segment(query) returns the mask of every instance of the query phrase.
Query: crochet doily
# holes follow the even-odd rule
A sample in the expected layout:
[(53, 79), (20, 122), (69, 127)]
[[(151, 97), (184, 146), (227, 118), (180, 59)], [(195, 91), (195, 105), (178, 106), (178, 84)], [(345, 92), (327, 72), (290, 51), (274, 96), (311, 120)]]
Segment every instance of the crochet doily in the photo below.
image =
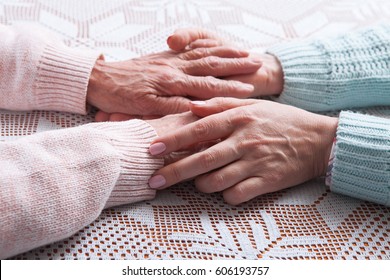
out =
[[(390, 259), (390, 208), (332, 193), (324, 186), (323, 180), (318, 179), (293, 188), (262, 196), (245, 204), (235, 207), (225, 204), (220, 194), (204, 194), (196, 191), (192, 182), (181, 184), (158, 193), (157, 197), (151, 201), (105, 210), (98, 219), (68, 239), (33, 250), (15, 257), (17, 259), (282, 259)], [(271, 45), (296, 38), (336, 35), (390, 18), (390, 1), (367, 0), (296, 0), (292, 1), (276, 0), (272, 1), (262, 0), (241, 1), (231, 0), (170, 0), (136, 1), (108, 0), (96, 1), (26, 0), (21, 1), (0, 1), (0, 23), (5, 24), (26, 23), (47, 28), (59, 35), (69, 46), (99, 50), (105, 54), (107, 60), (119, 60), (164, 50), (166, 37), (179, 27), (200, 26), (210, 29), (248, 49), (260, 51)], [(93, 121), (93, 117), (55, 112), (18, 112), (0, 111), (0, 141), (8, 141), (42, 131), (76, 126)], [(367, 109), (367, 113), (390, 117), (390, 109), (386, 107)]]

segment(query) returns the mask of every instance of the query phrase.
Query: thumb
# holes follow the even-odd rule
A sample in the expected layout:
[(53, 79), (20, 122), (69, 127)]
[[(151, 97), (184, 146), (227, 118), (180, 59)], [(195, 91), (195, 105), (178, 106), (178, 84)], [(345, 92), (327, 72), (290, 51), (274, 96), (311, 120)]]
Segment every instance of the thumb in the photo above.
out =
[(260, 100), (250, 99), (244, 99), (230, 98), (218, 97), (220, 98), (215, 98), (205, 101), (190, 101), (190, 109), (192, 113), (200, 117), (205, 117), (214, 114), (220, 113), (224, 111), (238, 107), (250, 105), (257, 103)]

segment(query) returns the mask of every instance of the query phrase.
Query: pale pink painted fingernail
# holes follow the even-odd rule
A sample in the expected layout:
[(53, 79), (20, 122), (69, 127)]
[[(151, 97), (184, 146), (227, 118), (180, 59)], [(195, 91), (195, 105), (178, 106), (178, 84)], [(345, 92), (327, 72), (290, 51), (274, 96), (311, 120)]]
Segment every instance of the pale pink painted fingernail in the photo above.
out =
[(164, 143), (158, 142), (153, 144), (149, 147), (149, 151), (151, 155), (158, 155), (165, 151), (166, 149), (166, 145)]
[(190, 103), (194, 105), (201, 106), (206, 104), (206, 102), (204, 101), (191, 101)]
[(149, 183), (150, 188), (155, 189), (157, 189), (165, 185), (166, 183), (166, 179), (161, 175), (156, 175), (151, 178), (148, 183)]

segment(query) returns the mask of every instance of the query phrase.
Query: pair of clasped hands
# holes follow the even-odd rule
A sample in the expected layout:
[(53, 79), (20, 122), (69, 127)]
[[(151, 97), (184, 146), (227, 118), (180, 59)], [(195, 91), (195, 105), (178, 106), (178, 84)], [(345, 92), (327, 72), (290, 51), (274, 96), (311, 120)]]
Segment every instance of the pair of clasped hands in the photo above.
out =
[(276, 102), (249, 98), (283, 94), (283, 70), (276, 57), (269, 54), (252, 54), (234, 47), (207, 31), (195, 29), (180, 29), (168, 38), (167, 42), (171, 50), (121, 62), (108, 62), (98, 60), (92, 72), (87, 95), (88, 102), (100, 110), (96, 115), (96, 121), (122, 121), (134, 118), (141, 118), (148, 122), (156, 131), (158, 135), (149, 148), (150, 154), (157, 157), (164, 157), (166, 165), (156, 172), (148, 182), (152, 189), (163, 189), (182, 181), (195, 178), (195, 184), (198, 190), (207, 193), (222, 192), (224, 200), (230, 204), (237, 205), (260, 195), (290, 187), (325, 174), (332, 144), (337, 127), (337, 119), (315, 114), (287, 105), (280, 104)]

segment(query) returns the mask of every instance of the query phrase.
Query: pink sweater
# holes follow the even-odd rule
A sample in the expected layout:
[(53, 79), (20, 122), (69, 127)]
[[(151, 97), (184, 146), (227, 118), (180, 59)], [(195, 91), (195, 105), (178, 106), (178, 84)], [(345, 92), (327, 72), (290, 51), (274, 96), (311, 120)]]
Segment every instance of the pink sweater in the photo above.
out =
[[(54, 242), (70, 236), (96, 219), (104, 208), (150, 199), (155, 196), (155, 191), (148, 187), (148, 180), (153, 173), (163, 165), (162, 160), (152, 158), (148, 152), (149, 143), (157, 136), (154, 129), (145, 122), (138, 120), (118, 123), (93, 123), (73, 128), (41, 133), (8, 142), (0, 142), (0, 258), (3, 259), (48, 243)], [(0, 25), (0, 108), (11, 110), (54, 110), (86, 114), (86, 94), (89, 78), (93, 65), (100, 54), (72, 49), (67, 47), (50, 34), (34, 29), (8, 27)]]

